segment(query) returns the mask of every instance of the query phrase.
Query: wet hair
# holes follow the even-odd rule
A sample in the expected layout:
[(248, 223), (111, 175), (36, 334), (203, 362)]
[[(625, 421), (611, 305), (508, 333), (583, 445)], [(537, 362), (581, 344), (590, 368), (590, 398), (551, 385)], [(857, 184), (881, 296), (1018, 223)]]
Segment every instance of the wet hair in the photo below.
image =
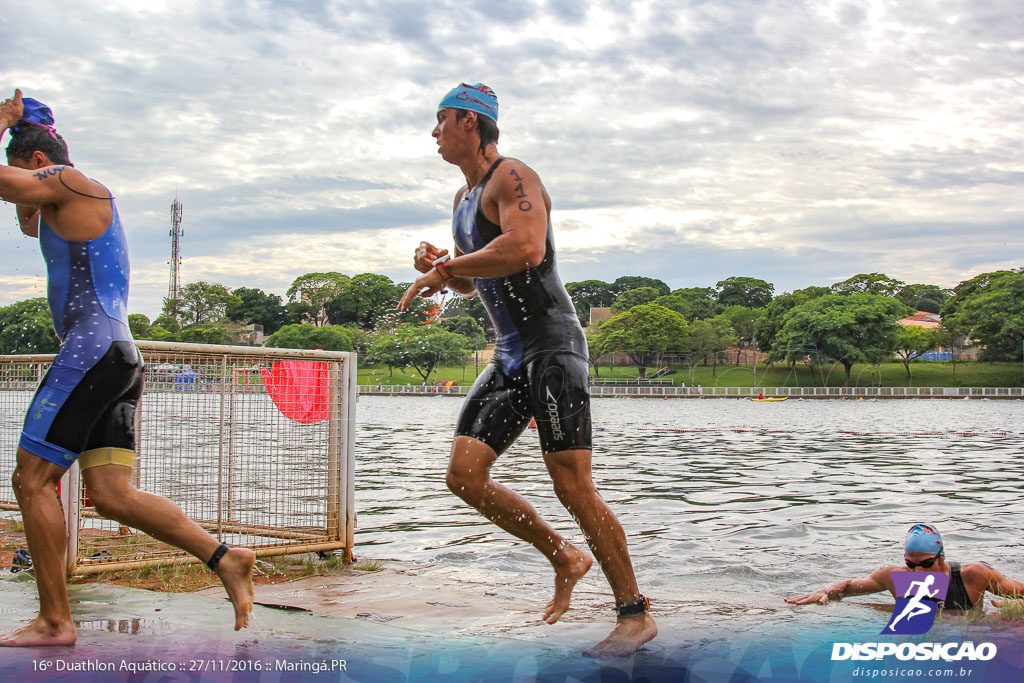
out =
[[(477, 127), (480, 137), (480, 151), (483, 152), (489, 144), (497, 144), (499, 137), (499, 130), (495, 121), (486, 116), (477, 113), (477, 119), (478, 123)], [(460, 109), (456, 109), (456, 121), (461, 121), (467, 114), (469, 110)]]
[(7, 158), (28, 159), (34, 152), (39, 151), (46, 155), (49, 160), (55, 164), (72, 165), (69, 156), (67, 144), (61, 135), (51, 128), (22, 121), (17, 126), (18, 130), (11, 130), (11, 141), (6, 149)]

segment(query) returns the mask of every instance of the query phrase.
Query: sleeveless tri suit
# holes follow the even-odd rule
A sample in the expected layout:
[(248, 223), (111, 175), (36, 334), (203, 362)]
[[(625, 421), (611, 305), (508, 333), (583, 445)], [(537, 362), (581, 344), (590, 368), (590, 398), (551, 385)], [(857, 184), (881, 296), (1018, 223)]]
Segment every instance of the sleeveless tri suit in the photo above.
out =
[(142, 391), (142, 359), (134, 343), (127, 321), (126, 307), (129, 283), (129, 263), (126, 239), (116, 206), (111, 198), (111, 222), (103, 234), (89, 241), (73, 242), (59, 236), (40, 218), (39, 241), (47, 267), (49, 305), (54, 328), (61, 341), (60, 350), (33, 397), (25, 422), (19, 445), (29, 452), (66, 468), (81, 454), (86, 454), (90, 465), (113, 463), (128, 464), (135, 451), (134, 413)]
[[(499, 454), (505, 451), (535, 417), (543, 452), (591, 448), (591, 427), (587, 343), (571, 300), (557, 273), (551, 226), (549, 217), (544, 258), (538, 266), (504, 277), (474, 279), (476, 289), (494, 325), (497, 337), (493, 360), (476, 380), (464, 403), (455, 435), (468, 436), (484, 442)], [(483, 248), (502, 233), (500, 227), (486, 218), (480, 205), (485, 186), (504, 159), (498, 159), (479, 183), (456, 206), (453, 221), (453, 237), (458, 250), (467, 255)]]

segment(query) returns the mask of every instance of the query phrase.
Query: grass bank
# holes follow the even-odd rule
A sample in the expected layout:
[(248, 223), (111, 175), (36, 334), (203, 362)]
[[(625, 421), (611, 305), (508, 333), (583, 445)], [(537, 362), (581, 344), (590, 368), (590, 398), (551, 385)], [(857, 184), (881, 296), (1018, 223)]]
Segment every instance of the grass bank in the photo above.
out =
[[(851, 372), (850, 386), (917, 387), (1018, 387), (1024, 385), (1024, 363), (1008, 363), (957, 362), (955, 368), (951, 362), (932, 361), (911, 362), (912, 376), (908, 378), (903, 364), (898, 362), (877, 365), (855, 364)], [(837, 364), (812, 367), (802, 364), (791, 367), (786, 365), (756, 366), (757, 387), (839, 387), (845, 384), (844, 368)], [(674, 373), (665, 377), (678, 386), (684, 381), (688, 387), (698, 384), (707, 387), (754, 387), (754, 368), (749, 365), (721, 365), (715, 366), (669, 366)], [(369, 366), (359, 368), (358, 384), (394, 386), (420, 386), (423, 380), (415, 370)], [(472, 362), (465, 365), (438, 368), (430, 377), (430, 383), (441, 381), (456, 381), (460, 384), (472, 384), (478, 368)], [(639, 371), (633, 366), (601, 366), (597, 370), (600, 379), (636, 379)], [(591, 368), (592, 377), (596, 372)]]

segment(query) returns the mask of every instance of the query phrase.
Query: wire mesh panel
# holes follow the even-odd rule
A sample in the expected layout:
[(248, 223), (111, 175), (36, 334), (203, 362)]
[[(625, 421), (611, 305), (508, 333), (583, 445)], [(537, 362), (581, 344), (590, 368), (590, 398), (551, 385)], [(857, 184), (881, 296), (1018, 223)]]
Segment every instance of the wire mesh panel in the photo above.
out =
[[(345, 353), (144, 342), (138, 342), (146, 361), (145, 390), (136, 416), (138, 457), (135, 472), (138, 488), (168, 498), (213, 535), (229, 545), (246, 546), (263, 555), (353, 547), (353, 434), (355, 399), (355, 354)], [(193, 558), (144, 534), (97, 516), (83, 487), (78, 497), (66, 506), (70, 527), (79, 529), (69, 542), (75, 573), (90, 573), (125, 567), (188, 562)], [(30, 362), (19, 362), (20, 356), (0, 357), (0, 408), (4, 449), (0, 459), (0, 476), (10, 477), (21, 421), (44, 365), (37, 356)], [(16, 509), (9, 486), (4, 488), (0, 504)], [(78, 473), (72, 468), (70, 486), (76, 491)]]
[(53, 355), (29, 356), (0, 356), (0, 442), (3, 446), (0, 452), (0, 510), (19, 510), (10, 482), (16, 463), (16, 450), (26, 413), (37, 385), (53, 359)]

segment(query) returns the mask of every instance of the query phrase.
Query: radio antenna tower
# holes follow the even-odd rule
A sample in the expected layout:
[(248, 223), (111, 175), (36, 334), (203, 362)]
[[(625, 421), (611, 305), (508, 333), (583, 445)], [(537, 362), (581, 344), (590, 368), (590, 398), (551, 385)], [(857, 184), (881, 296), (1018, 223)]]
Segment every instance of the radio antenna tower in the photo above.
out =
[(168, 300), (176, 303), (179, 291), (179, 277), (181, 261), (180, 246), (180, 239), (183, 234), (181, 227), (182, 211), (182, 205), (178, 200), (176, 196), (170, 208), (171, 222), (172, 227), (169, 233), (171, 240), (170, 278), (168, 294)]

